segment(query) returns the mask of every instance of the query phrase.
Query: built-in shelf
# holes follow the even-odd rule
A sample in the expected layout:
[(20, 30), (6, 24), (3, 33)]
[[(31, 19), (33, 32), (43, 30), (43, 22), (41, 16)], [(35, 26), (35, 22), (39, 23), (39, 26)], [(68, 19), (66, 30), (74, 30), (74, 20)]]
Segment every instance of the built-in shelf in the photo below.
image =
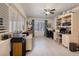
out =
[[(79, 13), (69, 13), (62, 15), (58, 16), (57, 20), (56, 21), (56, 32), (55, 30), (56, 34), (55, 37), (56, 35), (55, 39), (56, 37), (58, 42), (60, 39), (58, 35), (59, 34), (61, 34), (62, 35), (61, 40), (62, 38), (62, 43), (60, 44), (64, 45), (64, 46), (69, 48), (69, 43), (73, 42), (77, 44), (78, 46), (79, 44)], [(68, 30), (65, 30), (69, 32), (63, 33), (62, 32), (61, 28), (67, 29)], [(65, 31), (64, 29), (63, 32), (65, 32)], [(60, 31), (61, 30), (61, 33)]]
[(4, 26), (6, 25), (0, 25), (0, 33), (7, 32), (8, 31), (6, 27)]
[[(66, 34), (67, 35), (71, 35), (72, 22), (71, 18), (72, 14), (73, 13), (69, 13), (67, 14), (61, 15), (57, 18), (56, 23), (56, 37), (57, 35), (56, 39), (58, 42), (62, 44), (63, 40), (64, 41), (62, 37), (62, 36)], [(67, 30), (62, 30), (65, 29)]]
[(8, 30), (0, 30), (0, 33), (8, 32)]
[(56, 26), (61, 28), (62, 27), (66, 28), (67, 27), (73, 27), (71, 26)]

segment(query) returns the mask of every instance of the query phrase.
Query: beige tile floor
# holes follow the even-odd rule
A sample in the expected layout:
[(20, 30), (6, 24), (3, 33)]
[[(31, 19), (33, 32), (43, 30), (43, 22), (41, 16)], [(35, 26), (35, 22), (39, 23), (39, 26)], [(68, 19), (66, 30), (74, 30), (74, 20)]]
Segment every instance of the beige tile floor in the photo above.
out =
[(34, 46), (32, 51), (27, 53), (26, 55), (29, 56), (79, 56), (79, 51), (75, 52), (72, 52), (70, 51), (66, 48), (54, 41), (53, 39), (44, 37), (40, 36), (42, 37), (35, 37), (34, 40)]

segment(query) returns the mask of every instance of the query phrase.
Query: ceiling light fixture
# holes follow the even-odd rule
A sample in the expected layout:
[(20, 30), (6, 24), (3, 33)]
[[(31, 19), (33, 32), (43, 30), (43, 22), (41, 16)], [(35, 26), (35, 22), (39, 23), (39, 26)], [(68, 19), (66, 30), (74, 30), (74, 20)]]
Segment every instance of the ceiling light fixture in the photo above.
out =
[(46, 13), (47, 15), (51, 13), (47, 11)]

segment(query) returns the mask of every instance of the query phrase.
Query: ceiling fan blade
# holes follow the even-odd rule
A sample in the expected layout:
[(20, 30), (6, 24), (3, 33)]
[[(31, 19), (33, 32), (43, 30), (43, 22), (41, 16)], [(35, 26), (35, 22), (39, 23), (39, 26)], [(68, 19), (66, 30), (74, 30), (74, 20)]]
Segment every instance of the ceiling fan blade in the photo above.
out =
[(47, 12), (47, 9), (45, 9), (43, 10)]
[(55, 11), (55, 9), (51, 9), (53, 10), (49, 10), (51, 11)]
[(52, 14), (54, 14), (54, 12), (49, 12)]

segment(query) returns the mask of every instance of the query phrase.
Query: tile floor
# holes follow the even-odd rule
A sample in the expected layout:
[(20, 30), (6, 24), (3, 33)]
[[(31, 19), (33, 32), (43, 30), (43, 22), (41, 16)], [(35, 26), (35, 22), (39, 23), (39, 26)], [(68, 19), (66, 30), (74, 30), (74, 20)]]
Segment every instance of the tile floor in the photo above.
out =
[(42, 37), (35, 37), (34, 40), (34, 46), (32, 51), (27, 53), (26, 55), (29, 56), (79, 56), (79, 51), (75, 52), (72, 52), (70, 51), (66, 48), (54, 41), (53, 39), (44, 37), (40, 36)]

